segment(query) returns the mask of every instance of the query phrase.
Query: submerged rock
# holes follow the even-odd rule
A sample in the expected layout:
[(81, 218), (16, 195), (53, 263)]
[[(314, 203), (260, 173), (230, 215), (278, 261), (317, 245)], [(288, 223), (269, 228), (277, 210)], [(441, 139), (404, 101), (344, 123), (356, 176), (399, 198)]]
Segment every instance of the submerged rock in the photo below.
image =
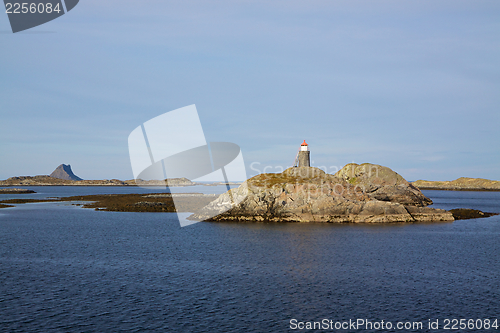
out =
[(456, 208), (458, 209), (454, 209), (450, 210), (456, 220), (467, 219), (472, 219), (489, 217), (497, 215), (500, 215), (497, 213), (491, 213), (483, 212), (479, 210), (462, 208)]
[(196, 214), (191, 215), (190, 219), (216, 221), (327, 222), (400, 222), (435, 221), (454, 221), (452, 214), (447, 211), (425, 207), (433, 202), (397, 173), (388, 168), (372, 164), (349, 164), (334, 175), (328, 174), (318, 168), (310, 167), (290, 168), (279, 174), (260, 174), (244, 182), (240, 187), (230, 190), (209, 204)]

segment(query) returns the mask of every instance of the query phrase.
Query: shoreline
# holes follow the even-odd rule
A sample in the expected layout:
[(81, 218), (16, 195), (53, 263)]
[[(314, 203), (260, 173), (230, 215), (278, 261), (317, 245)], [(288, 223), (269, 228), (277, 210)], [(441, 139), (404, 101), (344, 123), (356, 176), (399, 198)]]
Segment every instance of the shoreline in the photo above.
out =
[(7, 185), (3, 184), (0, 184), (0, 189), (4, 189), (16, 187), (21, 187), (44, 186), (69, 186), (86, 187), (84, 186), (93, 187), (99, 186), (108, 187), (140, 187), (147, 188), (170, 187), (179, 187), (202, 186), (238, 186), (243, 183), (203, 183), (183, 184), (175, 185), (177, 184), (169, 185), (165, 184), (149, 185), (125, 184), (110, 183), (92, 184), (50, 184), (44, 183), (46, 184), (11, 184)]
[[(218, 198), (220, 196), (213, 194), (191, 193), (155, 193), (139, 194), (135, 193), (133, 194), (109, 194), (87, 195), (79, 195), (67, 197), (57, 197), (41, 199), (28, 199), (30, 198), (0, 200), (0, 209), (5, 208), (12, 208), (20, 204), (51, 202), (72, 202), (74, 206), (79, 206), (85, 209), (93, 209), (97, 211), (119, 212), (174, 213), (180, 213), (184, 212), (194, 214), (201, 209)], [(310, 222), (341, 224), (348, 223), (357, 224), (361, 223), (374, 224), (373, 222), (347, 221), (325, 221), (319, 220), (309, 222), (291, 219), (280, 220), (264, 219), (260, 219), (255, 216), (249, 217), (233, 216), (226, 219), (207, 219), (206, 222), (234, 222), (238, 223), (251, 222), (292, 223), (312, 223)], [(500, 214), (484, 212), (478, 210), (465, 208), (457, 208), (445, 212), (452, 213), (454, 220), (458, 220), (484, 218)], [(453, 220), (447, 221), (398, 221), (376, 222), (375, 224), (382, 223), (426, 223), (453, 222)]]
[[(6, 189), (16, 187), (30, 187), (53, 186), (65, 186), (88, 187), (95, 187), (99, 186), (106, 187), (140, 187), (147, 188), (170, 187), (179, 187), (202, 186), (221, 186), (234, 185), (232, 186), (241, 185), (234, 183), (226, 184), (220, 183), (214, 184), (194, 183), (196, 184), (184, 185), (147, 185), (125, 184), (30, 184), (22, 185), (24, 184), (8, 185), (0, 185), (0, 189)], [(414, 185), (416, 187), (420, 190), (433, 190), (456, 191), (466, 191), (489, 192), (500, 192), (500, 189), (476, 188), (454, 188), (432, 187), (421, 187)]]

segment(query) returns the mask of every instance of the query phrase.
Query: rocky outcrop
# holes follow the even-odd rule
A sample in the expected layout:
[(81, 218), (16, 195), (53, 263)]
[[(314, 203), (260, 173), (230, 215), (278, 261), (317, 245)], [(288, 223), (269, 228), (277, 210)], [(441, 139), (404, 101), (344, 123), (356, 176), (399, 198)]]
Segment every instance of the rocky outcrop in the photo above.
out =
[(492, 216), (499, 215), (498, 213), (494, 213), (482, 212), (483, 211), (473, 209), (457, 208), (458, 209), (454, 209), (450, 210), (456, 220), (471, 219), (483, 218)]
[(500, 191), (500, 181), (497, 181), (479, 178), (472, 178), (462, 177), (452, 181), (431, 181), (419, 180), (412, 183), (412, 184), (420, 189), (429, 190), (454, 190), (477, 191)]
[(367, 163), (359, 165), (352, 163), (347, 165), (334, 175), (345, 180), (351, 184), (360, 186), (371, 198), (382, 201), (395, 202), (402, 204), (422, 207), (432, 204), (432, 200), (423, 195), (420, 190), (407, 181), (400, 175), (389, 168), (383, 166)]
[(27, 176), (11, 177), (6, 180), (0, 181), (0, 186), (36, 186), (57, 185), (71, 185), (74, 181), (59, 179), (51, 177), (47, 175), (39, 175), (37, 176)]
[(452, 214), (443, 210), (425, 207), (433, 202), (423, 195), (420, 191), (405, 180), (398, 174), (388, 168), (372, 164), (349, 164), (334, 175), (328, 174), (318, 168), (308, 167), (290, 168), (279, 174), (262, 174), (249, 179), (239, 187), (227, 192), (195, 214), (189, 219), (216, 221), (324, 222), (397, 222), (454, 221)]
[(0, 189), (0, 194), (25, 194), (36, 193), (35, 191), (26, 189), (14, 188), (7, 188), (3, 189)]
[(70, 180), (79, 181), (83, 180), (83, 179), (75, 175), (72, 170), (70, 165), (60, 164), (50, 175), (50, 177), (66, 180)]

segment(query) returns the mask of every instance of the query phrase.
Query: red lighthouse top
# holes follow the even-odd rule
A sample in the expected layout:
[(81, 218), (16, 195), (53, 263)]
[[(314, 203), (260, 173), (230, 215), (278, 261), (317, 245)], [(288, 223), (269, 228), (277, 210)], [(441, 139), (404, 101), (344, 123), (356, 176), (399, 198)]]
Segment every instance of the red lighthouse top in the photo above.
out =
[(304, 139), (304, 142), (300, 145), (303, 146), (308, 146), (308, 145), (305, 141)]

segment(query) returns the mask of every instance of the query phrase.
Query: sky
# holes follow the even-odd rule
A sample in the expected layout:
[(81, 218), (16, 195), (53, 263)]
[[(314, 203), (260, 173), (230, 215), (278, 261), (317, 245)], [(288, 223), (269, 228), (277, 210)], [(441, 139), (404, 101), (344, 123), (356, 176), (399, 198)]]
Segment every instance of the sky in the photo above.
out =
[(298, 148), (304, 139), (309, 144), (312, 164), (333, 173), (348, 163), (373, 163), (387, 166), (409, 180), (452, 180), (463, 176), (500, 180), (500, 1), (435, 1), (279, 0), (275, 1), (199, 0), (172, 1), (82, 0), (71, 12), (41, 26), (13, 35), (6, 13), (0, 15), (0, 180), (14, 176), (50, 174), (59, 164), (70, 164), (75, 174), (85, 179), (133, 179), (127, 137), (139, 125), (166, 112), (190, 105), (196, 105), (207, 141), (233, 142), (240, 146), (249, 177), (262, 172), (277, 172), (292, 165)]

